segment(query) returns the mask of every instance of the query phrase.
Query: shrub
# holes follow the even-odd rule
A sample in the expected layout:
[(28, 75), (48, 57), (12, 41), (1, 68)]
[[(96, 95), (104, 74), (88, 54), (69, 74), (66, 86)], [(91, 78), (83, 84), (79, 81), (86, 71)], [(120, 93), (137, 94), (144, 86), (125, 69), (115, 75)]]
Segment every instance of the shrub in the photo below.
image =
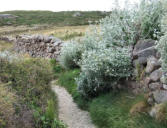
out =
[(131, 75), (131, 63), (129, 51), (125, 48), (121, 49), (113, 49), (97, 50), (99, 51), (94, 50), (90, 51), (85, 51), (87, 52), (83, 53), (82, 59), (80, 63), (82, 72), (79, 77), (80, 78), (77, 78), (78, 89), (81, 94), (86, 97), (92, 97), (98, 95), (99, 92), (103, 92), (112, 88), (116, 88), (114, 86), (120, 79), (128, 77)]
[(120, 79), (125, 78), (131, 75), (131, 60), (130, 56), (129, 49), (128, 47), (134, 44), (136, 39), (136, 29), (134, 26), (134, 12), (130, 10), (123, 10), (115, 9), (109, 17), (107, 17), (100, 21), (100, 28), (96, 27), (92, 28), (90, 32), (86, 34), (84, 40), (83, 38), (82, 46), (83, 50), (81, 59), (79, 63), (82, 71), (79, 77), (76, 79), (78, 87), (78, 90), (83, 96), (88, 97), (93, 97), (98, 95), (99, 93), (107, 91), (113, 88), (115, 88), (115, 86)]
[[(0, 56), (0, 79), (4, 82), (11, 82), (10, 86), (15, 90), (17, 95), (21, 98), (19, 98), (19, 102), (21, 105), (21, 109), (19, 105), (17, 115), (22, 114), (22, 109), (31, 110), (34, 112), (35, 123), (35, 127), (44, 127), (46, 124), (43, 123), (42, 119), (38, 118), (35, 118), (35, 115), (39, 115), (36, 117), (39, 117), (45, 113), (45, 109), (47, 106), (47, 100), (53, 98), (53, 94), (51, 92), (49, 84), (53, 77), (52, 69), (50, 64), (49, 64), (48, 60), (42, 59), (29, 58), (25, 59), (18, 59), (18, 57), (10, 59), (11, 57), (6, 56), (2, 55), (4, 56)], [(48, 114), (50, 114), (49, 110), (52, 106), (52, 104), (50, 103), (46, 113), (48, 112), (47, 116), (52, 117)], [(52, 120), (51, 122), (53, 121), (53, 117), (48, 121)]]
[(100, 34), (103, 41), (107, 46), (107, 47), (116, 46), (121, 46), (130, 45), (135, 43), (136, 33), (135, 25), (134, 20), (134, 15), (135, 15), (134, 11), (125, 9), (124, 10), (116, 9), (114, 10), (113, 10), (111, 15), (101, 20), (100, 25)]
[(160, 38), (158, 37), (162, 35), (161, 28), (161, 21), (164, 11), (164, 9), (162, 5), (162, 1), (158, 0), (153, 0), (149, 1), (145, 0), (142, 0), (139, 6), (139, 9), (137, 10), (136, 19), (135, 21), (137, 25), (139, 28), (139, 34), (141, 38), (145, 38), (146, 39), (150, 38), (155, 39)]
[[(159, 51), (161, 55), (161, 59), (160, 59), (162, 63), (161, 66), (162, 64), (162, 70), (165, 75), (167, 72), (167, 34), (163, 35), (165, 36), (162, 36), (157, 44), (158, 51)], [(166, 79), (165, 82), (166, 83), (167, 83)]]
[(165, 0), (161, 1), (163, 2), (162, 5), (163, 3), (163, 8), (164, 14), (161, 21), (161, 30), (164, 34), (167, 30), (167, 1)]
[(81, 50), (81, 45), (78, 43), (74, 42), (70, 42), (65, 44), (64, 45), (61, 50), (60, 59), (60, 63), (64, 68), (69, 69), (75, 68), (78, 67), (78, 64), (77, 64), (80, 58), (81, 58), (82, 48)]

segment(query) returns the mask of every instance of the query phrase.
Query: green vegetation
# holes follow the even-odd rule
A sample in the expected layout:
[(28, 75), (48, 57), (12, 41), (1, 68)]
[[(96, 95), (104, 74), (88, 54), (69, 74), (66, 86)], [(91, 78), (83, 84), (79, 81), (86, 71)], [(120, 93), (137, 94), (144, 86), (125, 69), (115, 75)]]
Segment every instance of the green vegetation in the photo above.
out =
[(0, 41), (0, 51), (2, 51), (12, 48), (12, 43), (7, 42), (3, 41)]
[(89, 111), (91, 116), (92, 121), (99, 127), (97, 128), (166, 128), (166, 124), (157, 122), (146, 113), (141, 111), (141, 113), (135, 115), (131, 115), (130, 112), (131, 108), (137, 103), (145, 100), (144, 96), (142, 94), (137, 96), (135, 96), (132, 94), (128, 92), (124, 91), (109, 92), (105, 94), (100, 95), (95, 98), (91, 99), (85, 99), (78, 93), (76, 84), (75, 79), (79, 74), (80, 71), (78, 69), (74, 69), (72, 70), (68, 70), (64, 71), (57, 76), (59, 85), (66, 88), (67, 90), (72, 96), (74, 100), (78, 105), (80, 108)]
[(22, 25), (31, 25), (29, 26), (36, 24), (46, 24), (60, 26), (71, 26), (84, 25), (88, 25), (91, 20), (93, 24), (94, 23), (100, 19), (103, 18), (109, 14), (109, 12), (105, 13), (97, 11), (83, 12), (78, 12), (82, 15), (78, 16), (72, 16), (76, 13), (75, 11), (67, 12), (60, 12), (42, 11), (7, 11), (5, 12), (0, 12), (0, 14), (11, 14), (17, 16), (19, 16), (15, 19), (8, 19), (0, 20), (0, 26), (9, 25), (17, 25), (15, 26)]
[[(17, 56), (13, 54), (13, 56), (10, 55), (6, 53), (7, 55), (1, 53), (0, 60), (0, 77), (1, 81), (5, 83), (9, 83), (9, 85), (8, 85), (12, 90), (16, 92), (17, 97), (19, 97), (18, 100), (17, 105), (16, 102), (14, 107), (15, 111), (14, 113), (16, 113), (20, 115), (20, 119), (23, 112), (29, 112), (30, 117), (26, 117), (27, 122), (31, 119), (31, 124), (30, 128), (35, 126), (37, 128), (41, 127), (44, 128), (55, 128), (59, 127), (60, 128), (64, 128), (65, 126), (64, 124), (58, 121), (57, 103), (56, 99), (55, 94), (51, 91), (49, 83), (53, 78), (52, 68), (48, 61), (48, 60), (41, 59), (23, 58), (21, 56)], [(23, 125), (17, 120), (14, 122), (18, 125)], [(26, 127), (26, 123), (24, 125), (19, 127)], [(0, 104), (0, 108), (2, 106), (5, 104)], [(33, 118), (36, 120), (32, 120)], [(9, 108), (9, 106), (6, 107)], [(8, 119), (5, 120), (8, 121)]]
[[(65, 87), (73, 97), (75, 102), (81, 107), (89, 111), (92, 119), (95, 124), (100, 128), (164, 128), (167, 126), (165, 122), (159, 122), (154, 119), (147, 113), (150, 108), (143, 95), (143, 94), (136, 96), (133, 95), (129, 92), (125, 92), (128, 90), (121, 90), (116, 87), (118, 86), (112, 86), (118, 84), (120, 80), (125, 79), (132, 75), (131, 69), (132, 69), (130, 54), (130, 47), (134, 45), (138, 40), (143, 39), (153, 39), (158, 40), (164, 33), (161, 29), (161, 21), (165, 12), (162, 2), (165, 1), (149, 1), (142, 0), (139, 6), (139, 8), (135, 9), (134, 8), (121, 10), (119, 8), (112, 11), (112, 14), (101, 20), (98, 27), (94, 27), (90, 32), (86, 33), (84, 39), (80, 42), (80, 47), (76, 47), (77, 44), (70, 43), (61, 50), (66, 54), (61, 54), (62, 61), (59, 63), (63, 66), (67, 69), (71, 69), (62, 72), (58, 78), (59, 85)], [(159, 49), (162, 55), (163, 68), (166, 70), (166, 47), (167, 38), (165, 34), (160, 40)], [(146, 69), (141, 69), (141, 67), (137, 66), (137, 80), (141, 79)], [(79, 69), (74, 69), (78, 63), (80, 69), (80, 76), (78, 71), (75, 76), (75, 72), (79, 70)], [(67, 67), (68, 66), (64, 66), (64, 61), (68, 64), (73, 64)], [(164, 108), (160, 113), (160, 115), (164, 112)], [(85, 100), (85, 104), (80, 104), (83, 103)], [(63, 51), (65, 49), (66, 49), (66, 52)]]
[(84, 36), (84, 33), (80, 32), (71, 32), (71, 33), (67, 31), (64, 36), (58, 37), (62, 40), (69, 40), (73, 39), (77, 37), (81, 37)]
[(64, 44), (61, 50), (60, 61), (61, 66), (65, 68), (66, 69), (72, 69), (78, 67), (79, 67), (78, 62), (81, 58), (82, 50), (82, 48), (80, 44), (76, 42), (72, 42)]
[(144, 101), (143, 96), (138, 96), (134, 97), (134, 96), (128, 93), (122, 92), (120, 92), (116, 94), (111, 93), (104, 95), (100, 96), (93, 100), (93, 101), (90, 105), (90, 112), (93, 122), (98, 125), (99, 128), (164, 128), (167, 126), (164, 124), (162, 124), (155, 122), (155, 120), (150, 117), (147, 113), (141, 113), (138, 115), (133, 115), (133, 116), (129, 114), (130, 110), (131, 107), (136, 103), (140, 101)]

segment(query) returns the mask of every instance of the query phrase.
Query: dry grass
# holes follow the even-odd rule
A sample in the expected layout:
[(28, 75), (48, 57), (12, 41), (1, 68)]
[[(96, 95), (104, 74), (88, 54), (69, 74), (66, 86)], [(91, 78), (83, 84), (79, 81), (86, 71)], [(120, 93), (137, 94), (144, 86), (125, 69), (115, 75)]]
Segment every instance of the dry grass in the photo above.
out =
[(31, 26), (6, 26), (0, 27), (0, 35), (13, 35), (14, 36), (18, 34), (26, 33), (30, 31), (34, 31), (37, 30), (35, 31), (45, 29), (49, 26), (45, 25), (35, 25), (33, 26), (29, 27)]
[(12, 122), (12, 116), (14, 115), (15, 111), (14, 106), (13, 106), (15, 102), (16, 104), (16, 95), (8, 88), (6, 84), (0, 83), (0, 127), (2, 127), (6, 125), (10, 126)]
[(13, 44), (8, 42), (2, 41), (0, 41), (0, 51), (8, 50), (8, 49), (12, 48)]
[(0, 35), (16, 35), (21, 33), (22, 34), (27, 34), (25, 33), (31, 34), (35, 34), (37, 33), (47, 35), (54, 34), (56, 33), (60, 35), (65, 32), (67, 31), (80, 32), (85, 32), (85, 31), (88, 27), (88, 25), (82, 26), (66, 26), (62, 27), (50, 26), (43, 25), (43, 26), (38, 25), (37, 27), (37, 25), (32, 27), (24, 26), (15, 26), (17, 27), (12, 26), (8, 26), (0, 27)]
[(44, 30), (45, 29), (37, 30), (33, 30), (26, 33), (29, 34), (38, 34), (36, 33), (40, 34), (47, 35), (52, 35), (63, 40), (69, 40), (73, 38), (79, 37), (84, 35), (84, 34), (88, 28), (90, 26), (86, 25), (84, 26), (70, 26), (58, 27), (54, 26), (51, 28), (46, 29)]

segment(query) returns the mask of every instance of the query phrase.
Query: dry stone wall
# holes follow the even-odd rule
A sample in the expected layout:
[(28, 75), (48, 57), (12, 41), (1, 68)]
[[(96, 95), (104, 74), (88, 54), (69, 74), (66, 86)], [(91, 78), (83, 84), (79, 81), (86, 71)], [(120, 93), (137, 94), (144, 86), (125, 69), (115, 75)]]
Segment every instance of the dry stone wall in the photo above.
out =
[(60, 51), (63, 44), (63, 42), (59, 39), (52, 36), (36, 35), (19, 35), (21, 36), (17, 36), (14, 45), (14, 50), (20, 53), (28, 53), (30, 56), (35, 57), (40, 57), (51, 58), (55, 58), (57, 61), (58, 59), (59, 54), (60, 56)]
[[(147, 99), (149, 104), (152, 105), (155, 103), (159, 103), (166, 102), (167, 100), (167, 85), (164, 84), (163, 79), (164, 75), (162, 72), (160, 58), (160, 54), (156, 49), (156, 42), (153, 40), (141, 40), (137, 42), (138, 43), (134, 46), (133, 55), (133, 64), (135, 68), (135, 70), (140, 70), (140, 74), (136, 75), (142, 77), (140, 81), (142, 85), (141, 85), (148, 93), (148, 99)], [(142, 74), (143, 76), (140, 75)]]

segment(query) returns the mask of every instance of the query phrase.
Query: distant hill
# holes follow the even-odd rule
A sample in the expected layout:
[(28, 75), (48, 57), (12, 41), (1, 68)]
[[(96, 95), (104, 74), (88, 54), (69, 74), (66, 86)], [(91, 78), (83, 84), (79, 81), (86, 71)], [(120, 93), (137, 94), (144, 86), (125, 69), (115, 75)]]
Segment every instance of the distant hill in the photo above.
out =
[(27, 25), (42, 24), (46, 24), (60, 26), (71, 26), (84, 25), (88, 25), (90, 20), (92, 24), (93, 23), (94, 23), (100, 19), (101, 19), (110, 14), (110, 12), (91, 11), (64, 11), (60, 12), (44, 11), (7, 11), (5, 12), (0, 12), (0, 14), (9, 14), (14, 16), (16, 18), (1, 18), (0, 21), (0, 26), (9, 25), (16, 25), (14, 26), (23, 25)]

